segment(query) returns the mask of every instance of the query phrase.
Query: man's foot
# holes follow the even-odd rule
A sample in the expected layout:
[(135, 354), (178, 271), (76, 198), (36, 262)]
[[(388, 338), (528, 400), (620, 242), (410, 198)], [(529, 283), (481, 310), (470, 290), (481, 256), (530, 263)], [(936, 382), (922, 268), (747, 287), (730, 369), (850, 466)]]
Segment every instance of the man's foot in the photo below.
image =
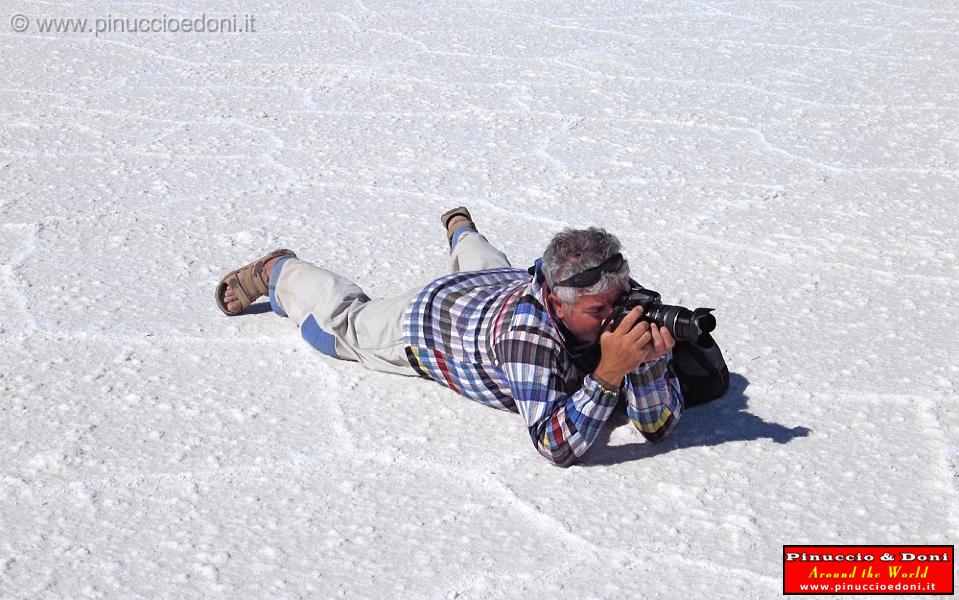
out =
[[(227, 284), (226, 291), (223, 298), (228, 310), (232, 313), (239, 313), (245, 308), (239, 298), (236, 292), (230, 284)], [(274, 265), (282, 258), (278, 256), (264, 263), (263, 272), (263, 277), (264, 283), (268, 286)], [(252, 301), (257, 300), (260, 296), (252, 299)]]
[(478, 231), (467, 208), (461, 206), (450, 210), (441, 215), (441, 223), (446, 227), (448, 240), (452, 244), (453, 233), (458, 229), (464, 227), (472, 228), (474, 231)]
[(259, 259), (229, 273), (220, 280), (215, 291), (215, 297), (218, 307), (229, 316), (239, 315), (251, 304), (259, 298), (268, 293), (272, 270), (278, 260), (284, 257), (296, 257), (294, 252), (284, 249), (279, 249), (271, 252)]

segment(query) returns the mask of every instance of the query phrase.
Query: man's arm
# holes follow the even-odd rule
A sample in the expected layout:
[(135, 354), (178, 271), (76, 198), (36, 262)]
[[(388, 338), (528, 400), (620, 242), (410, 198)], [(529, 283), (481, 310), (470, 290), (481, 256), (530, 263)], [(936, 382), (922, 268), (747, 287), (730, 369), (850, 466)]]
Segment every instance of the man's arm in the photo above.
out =
[(652, 442), (662, 442), (675, 427), (683, 411), (684, 402), (679, 383), (669, 367), (670, 353), (658, 359), (642, 364), (626, 376), (623, 389), (627, 404), (627, 413), (632, 424), (641, 432), (644, 437)]
[(527, 334), (521, 338), (513, 337), (502, 340), (498, 345), (499, 365), (507, 379), (518, 410), (525, 421), (534, 446), (541, 455), (557, 466), (568, 467), (584, 454), (595, 441), (614, 408), (618, 398), (616, 391), (603, 386), (589, 375), (585, 376), (583, 388), (571, 395), (564, 392), (564, 385), (556, 371), (561, 350), (554, 342), (545, 336)]

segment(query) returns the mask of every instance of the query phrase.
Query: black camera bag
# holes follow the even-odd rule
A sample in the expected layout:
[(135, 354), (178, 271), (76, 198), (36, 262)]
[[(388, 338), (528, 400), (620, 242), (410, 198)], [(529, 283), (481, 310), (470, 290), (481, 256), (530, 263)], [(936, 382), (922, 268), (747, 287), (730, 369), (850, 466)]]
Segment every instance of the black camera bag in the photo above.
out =
[(671, 368), (679, 381), (686, 407), (696, 406), (716, 399), (725, 394), (729, 386), (729, 371), (720, 349), (709, 333), (701, 335), (695, 342), (678, 341), (672, 350)]

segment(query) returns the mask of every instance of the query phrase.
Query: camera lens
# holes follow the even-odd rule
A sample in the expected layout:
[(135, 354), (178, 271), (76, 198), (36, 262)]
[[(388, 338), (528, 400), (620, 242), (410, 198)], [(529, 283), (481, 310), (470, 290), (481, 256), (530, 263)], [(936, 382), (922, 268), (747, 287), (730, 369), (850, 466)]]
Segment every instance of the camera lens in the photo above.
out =
[(697, 308), (694, 312), (684, 307), (661, 304), (650, 308), (649, 312), (644, 314), (645, 319), (662, 327), (666, 327), (677, 341), (695, 341), (704, 333), (708, 333), (714, 330), (716, 325), (715, 318), (709, 313), (714, 309), (704, 308)]
[(715, 309), (707, 308), (697, 308), (693, 313), (693, 320), (697, 322), (698, 326), (702, 333), (710, 333), (716, 328), (716, 318), (710, 313)]

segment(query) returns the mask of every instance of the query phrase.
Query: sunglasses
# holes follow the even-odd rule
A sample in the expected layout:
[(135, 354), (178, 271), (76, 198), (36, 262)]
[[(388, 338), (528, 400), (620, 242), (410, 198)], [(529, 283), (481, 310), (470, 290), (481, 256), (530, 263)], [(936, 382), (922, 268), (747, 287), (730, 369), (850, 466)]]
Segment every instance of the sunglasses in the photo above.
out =
[(589, 287), (597, 283), (601, 278), (603, 273), (611, 273), (619, 271), (623, 267), (624, 260), (621, 253), (617, 253), (610, 256), (599, 265), (592, 267), (555, 284), (555, 287), (565, 286), (568, 287), (580, 288)]

